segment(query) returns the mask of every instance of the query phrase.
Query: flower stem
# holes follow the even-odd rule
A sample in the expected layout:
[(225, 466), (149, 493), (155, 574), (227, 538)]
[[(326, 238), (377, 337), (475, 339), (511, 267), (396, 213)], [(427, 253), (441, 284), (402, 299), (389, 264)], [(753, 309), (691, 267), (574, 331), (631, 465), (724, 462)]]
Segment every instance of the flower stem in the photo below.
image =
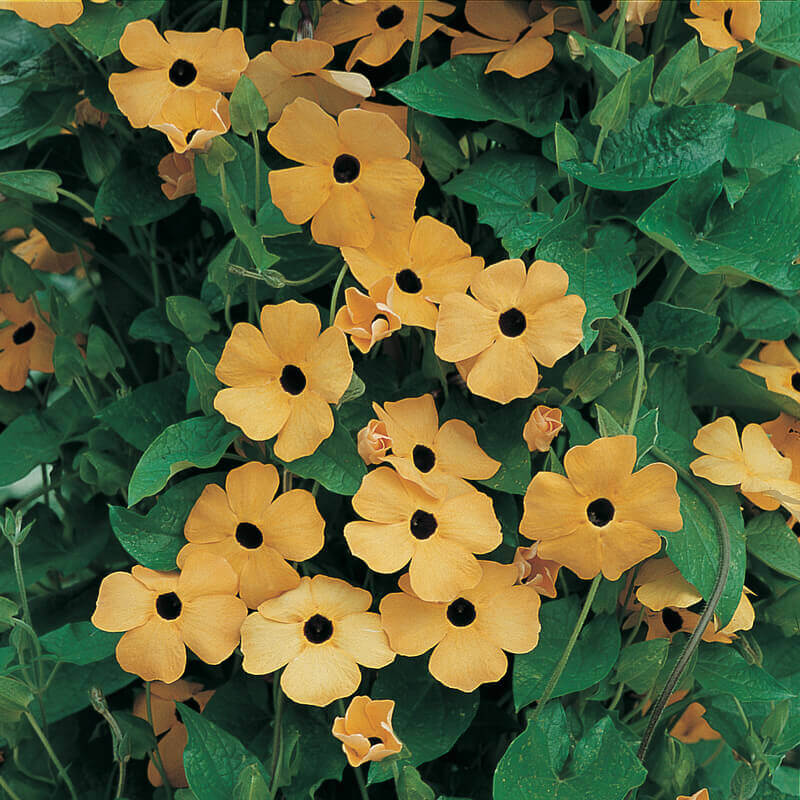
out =
[(273, 703), (274, 709), (272, 753), (271, 762), (270, 796), (275, 796), (279, 774), (279, 768), (280, 752), (282, 745), (282, 720), (284, 700), (284, 694), (280, 686), (280, 676), (276, 672), (273, 676)]
[(74, 786), (66, 770), (53, 749), (48, 739), (38, 724), (32, 713), (27, 710), (24, 714), (39, 739), (65, 785), (70, 795), (75, 800), (79, 800)]
[(254, 149), (254, 164), (255, 168), (254, 183), (254, 196), (255, 208), (254, 206), (255, 215), (257, 216), (261, 206), (260, 199), (260, 149), (257, 129), (253, 130), (251, 135)]
[(624, 53), (626, 49), (625, 33), (626, 25), (627, 7), (630, 0), (621, 0), (619, 4), (617, 26), (611, 46), (613, 50), (618, 48)]
[(593, 26), (591, 21), (591, 17), (589, 9), (588, 0), (577, 0), (577, 3), (581, 18), (583, 23), (585, 35), (590, 36), (593, 31)]
[[(71, 200), (88, 212), (94, 220), (95, 217), (95, 209), (80, 197), (77, 195), (67, 190), (57, 187), (56, 190), (57, 194)], [(102, 219), (97, 225), (102, 228)]]
[(0, 786), (10, 799), (11, 800), (21, 800), (18, 794), (13, 791), (4, 778), (0, 775)]
[[(352, 767), (357, 784), (359, 788), (360, 796), (362, 800), (369, 800), (368, 791), (360, 767)], [(346, 716), (346, 711), (344, 703), (342, 699), (337, 700), (337, 706), (339, 713), (342, 717)], [(392, 762), (392, 766), (395, 783), (397, 787), (398, 774), (396, 762)]]
[(641, 340), (633, 326), (621, 315), (617, 317), (620, 324), (632, 341), (636, 350), (638, 362), (638, 368), (637, 379), (631, 412), (628, 422), (627, 431), (629, 435), (633, 435), (638, 418), (639, 410), (641, 406), (643, 392), (644, 388), (645, 360), (644, 352)]
[[(151, 757), (161, 777), (163, 787), (165, 790), (168, 800), (173, 800), (172, 788), (170, 784), (156, 742), (156, 745), (151, 753)], [(145, 693), (147, 721), (154, 733), (151, 703), (151, 681), (145, 682)]]
[[(420, 50), (422, 26), (424, 18), (424, 0), (418, 0), (417, 19), (415, 32), (415, 36), (412, 47), (409, 66), (409, 75), (413, 75), (418, 69)], [(410, 141), (413, 141), (414, 137), (413, 117), (415, 112), (409, 106), (407, 120), (407, 135)]]
[(221, 4), (219, 22), (219, 27), (224, 30), (226, 23), (229, 0), (222, 0)]
[(337, 277), (333, 288), (330, 307), (329, 318), (329, 326), (332, 326), (334, 321), (339, 292), (343, 281), (348, 269), (347, 263), (344, 263)]

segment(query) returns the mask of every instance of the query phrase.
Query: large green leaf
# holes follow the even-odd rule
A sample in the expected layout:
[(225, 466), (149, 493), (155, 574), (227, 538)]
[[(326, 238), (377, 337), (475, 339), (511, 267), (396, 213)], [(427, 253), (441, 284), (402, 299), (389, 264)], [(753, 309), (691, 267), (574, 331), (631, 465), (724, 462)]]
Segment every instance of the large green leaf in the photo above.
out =
[(527, 400), (521, 400), (492, 410), (487, 415), (486, 422), (478, 426), (476, 432), (479, 443), (490, 456), (501, 462), (500, 469), (490, 478), (479, 481), (484, 485), (495, 490), (521, 495), (525, 493), (531, 478), (531, 463), (530, 454), (522, 436), (522, 430), (531, 412), (531, 403)]
[(66, 29), (80, 44), (100, 59), (112, 54), (118, 49), (120, 38), (125, 28), (130, 22), (152, 16), (158, 12), (164, 4), (164, 0), (117, 0), (113, 2), (102, 4), (86, 2), (83, 14)]
[(758, 47), (781, 58), (800, 63), (800, 0), (780, 0), (780, 2), (766, 2), (761, 5), (761, 23), (756, 35), (756, 43)]
[(726, 296), (721, 309), (724, 320), (735, 327), (742, 335), (748, 338), (774, 341), (786, 339), (794, 333), (800, 323), (800, 310), (794, 302), (761, 285), (749, 283), (744, 286), (730, 291)]
[(698, 660), (694, 672), (695, 677), (705, 692), (735, 695), (742, 702), (760, 701), (775, 702), (796, 696), (783, 686), (765, 670), (755, 664), (751, 664), (736, 650), (725, 644), (709, 644), (700, 648)]
[(650, 351), (662, 348), (691, 353), (697, 352), (700, 347), (713, 339), (719, 328), (719, 318), (715, 315), (707, 314), (692, 308), (685, 308), (658, 301), (646, 306), (639, 323), (638, 330), (644, 344)]
[(107, 633), (96, 628), (88, 621), (81, 621), (68, 623), (40, 637), (40, 641), (45, 650), (57, 657), (59, 661), (80, 665), (88, 665), (113, 656), (116, 645), (120, 637), (120, 633)]
[(667, 660), (669, 645), (669, 639), (654, 639), (649, 641), (637, 642), (627, 646), (623, 649), (616, 667), (616, 676), (619, 681), (624, 683), (639, 694), (645, 695), (654, 688), (662, 668)]
[(49, 202), (58, 202), (58, 196), (56, 189), (61, 183), (61, 177), (53, 171), (32, 169), (7, 172), (0, 172), (0, 189), (3, 193), (13, 197), (21, 196)]
[(766, 174), (772, 174), (795, 159), (800, 153), (800, 131), (787, 125), (758, 117), (739, 111), (735, 111), (735, 126), (727, 144), (726, 159), (733, 167), (741, 169), (756, 169)]
[(747, 550), (752, 555), (778, 572), (800, 581), (800, 543), (797, 537), (787, 525), (786, 521), (779, 512), (761, 513), (748, 523), (745, 530)]

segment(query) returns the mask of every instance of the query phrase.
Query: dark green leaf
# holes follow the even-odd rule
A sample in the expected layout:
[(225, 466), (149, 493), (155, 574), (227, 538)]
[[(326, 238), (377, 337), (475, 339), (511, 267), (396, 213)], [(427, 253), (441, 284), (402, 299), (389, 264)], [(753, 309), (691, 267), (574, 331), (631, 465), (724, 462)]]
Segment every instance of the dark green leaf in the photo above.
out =
[(478, 427), (476, 431), (479, 443), (490, 456), (501, 462), (501, 466), (493, 476), (479, 482), (490, 488), (519, 495), (524, 494), (531, 478), (530, 454), (522, 436), (522, 430), (531, 412), (530, 401), (522, 400), (498, 408), (488, 415), (486, 422)]
[(761, 12), (761, 22), (756, 35), (756, 43), (758, 47), (781, 58), (785, 58), (796, 63), (800, 63), (800, 2), (796, 0), (782, 0), (782, 2), (764, 3)]
[(792, 335), (800, 323), (800, 310), (790, 300), (763, 286), (749, 282), (744, 286), (730, 291), (726, 296), (721, 309), (724, 320), (735, 327), (746, 338), (776, 341), (785, 339)]
[(747, 548), (748, 552), (781, 574), (800, 580), (800, 543), (779, 512), (760, 513), (748, 523), (745, 530)]
[(755, 169), (766, 174), (772, 174), (785, 165), (795, 160), (800, 152), (800, 131), (787, 125), (736, 111), (735, 116), (735, 126), (727, 144), (726, 159), (733, 167), (741, 169)]
[(236, 85), (230, 99), (230, 112), (231, 126), (236, 133), (242, 136), (248, 136), (255, 132), (266, 130), (269, 120), (269, 113), (262, 97), (252, 80), (245, 75), (242, 75)]
[(674, 104), (681, 96), (681, 85), (685, 77), (699, 67), (699, 55), (698, 38), (693, 36), (667, 63), (660, 72), (653, 88), (654, 100), (667, 105)]
[(107, 633), (96, 628), (88, 621), (68, 623), (40, 637), (40, 641), (45, 650), (57, 656), (59, 661), (80, 665), (88, 665), (112, 657), (121, 634), (115, 633)]
[(655, 685), (662, 667), (666, 661), (669, 648), (669, 641), (665, 639), (654, 639), (649, 641), (638, 642), (627, 646), (622, 651), (616, 667), (616, 678), (638, 694), (645, 695), (653, 689)]
[(83, 14), (66, 29), (80, 44), (100, 59), (110, 55), (118, 49), (120, 37), (128, 24), (136, 20), (152, 16), (158, 12), (164, 4), (164, 0), (125, 0), (125, 2), (113, 2), (105, 4), (86, 3)]
[(125, 365), (125, 359), (114, 340), (101, 328), (96, 325), (92, 325), (89, 331), (86, 348), (86, 365), (93, 374), (102, 379), (115, 370), (121, 368)]
[(572, 391), (585, 403), (591, 402), (609, 387), (618, 376), (621, 370), (622, 361), (619, 353), (606, 351), (601, 353), (591, 353), (570, 364), (564, 373), (563, 380), (564, 387)]
[(82, 378), (86, 372), (86, 360), (72, 338), (60, 335), (56, 337), (52, 358), (56, 378), (61, 385), (70, 386), (75, 378)]
[(213, 400), (217, 393), (223, 386), (216, 377), (214, 367), (205, 361), (203, 357), (197, 349), (192, 347), (187, 355), (186, 364), (190, 375), (197, 389), (199, 397), (200, 407), (205, 415), (214, 415)]
[(620, 132), (626, 125), (630, 108), (631, 71), (627, 71), (611, 91), (602, 97), (597, 103), (590, 114), (590, 120), (592, 124), (600, 127), (605, 131)]
[(418, 114), (413, 116), (413, 122), (417, 137), (418, 143), (426, 168), (435, 179), (441, 183), (449, 179), (452, 175), (469, 165), (466, 157), (459, 147), (455, 138), (445, 124), (438, 118), (425, 114)]
[(709, 644), (701, 647), (694, 673), (699, 684), (706, 692), (735, 695), (741, 702), (763, 701), (775, 702), (795, 696), (778, 682), (765, 670), (754, 664), (749, 664), (739, 652), (727, 645), (721, 644)]
[(111, 174), (119, 161), (119, 151), (111, 138), (101, 130), (91, 125), (84, 125), (79, 132), (79, 138), (84, 167), (88, 178), (95, 184), (99, 184)]
[(694, 69), (687, 73), (680, 86), (688, 94), (683, 102), (710, 103), (721, 100), (725, 95), (731, 83), (736, 59), (736, 49), (732, 47), (715, 54)]
[(0, 263), (0, 279), (5, 287), (12, 292), (18, 301), (24, 302), (35, 292), (43, 289), (44, 285), (37, 274), (29, 265), (10, 250), (6, 250), (3, 254)]
[(703, 345), (713, 340), (719, 328), (719, 318), (715, 315), (707, 314), (691, 308), (684, 308), (658, 301), (647, 305), (639, 322), (638, 331), (646, 348), (651, 351), (661, 348), (669, 349), (681, 352), (694, 353)]
[(15, 678), (0, 676), (0, 722), (9, 723), (18, 721), (33, 701), (34, 695), (28, 686), (21, 681)]
[(186, 295), (167, 296), (165, 304), (167, 317), (171, 324), (183, 333), (192, 342), (200, 342), (209, 332), (219, 330), (219, 323), (211, 317), (207, 307), (200, 299)]
[(14, 198), (20, 197), (27, 197), (48, 202), (58, 202), (58, 196), (56, 189), (61, 185), (61, 179), (59, 175), (51, 171), (34, 169), (9, 172), (0, 172), (0, 191)]
[(435, 800), (436, 796), (433, 790), (423, 781), (421, 776), (417, 770), (412, 766), (408, 765), (404, 765), (400, 770), (396, 784), (396, 788), (398, 800)]

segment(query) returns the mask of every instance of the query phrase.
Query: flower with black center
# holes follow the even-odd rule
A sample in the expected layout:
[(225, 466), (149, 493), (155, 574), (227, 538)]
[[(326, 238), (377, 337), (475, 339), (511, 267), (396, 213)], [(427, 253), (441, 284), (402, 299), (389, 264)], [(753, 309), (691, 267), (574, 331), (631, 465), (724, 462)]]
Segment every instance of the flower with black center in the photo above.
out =
[(55, 335), (47, 322), (47, 317), (39, 316), (32, 299), (22, 303), (18, 302), (12, 293), (0, 294), (0, 387), (8, 391), (18, 391), (23, 390), (30, 370), (48, 373), (54, 373), (52, 358), (55, 340)]
[[(348, 6), (335, 3), (324, 4), (314, 36), (318, 39), (336, 45), (359, 39), (346, 61), (346, 68), (350, 71), (358, 60), (371, 66), (377, 66), (388, 62), (406, 42), (414, 42), (416, 33), (418, 5), (414, 0), (368, 0), (357, 5)], [(442, 27), (442, 23), (429, 16), (447, 16), (454, 10), (454, 6), (437, 0), (426, 0), (420, 38), (421, 42)]]
[(319, 513), (313, 494), (303, 489), (293, 489), (275, 498), (280, 482), (278, 472), (274, 465), (250, 462), (228, 472), (224, 490), (216, 484), (206, 486), (188, 516), (184, 533), (189, 543), (182, 548), (177, 559), (179, 567), (196, 552), (214, 553), (225, 558), (237, 574), (239, 594), (249, 608), (256, 608), (264, 601), (298, 585), (301, 577), (287, 561), (303, 561), (316, 555), (323, 548), (325, 522)]
[(312, 454), (333, 431), (334, 420), (330, 405), (338, 402), (350, 383), (353, 367), (345, 334), (336, 327), (330, 327), (320, 333), (321, 321), (316, 305), (291, 300), (280, 304), (263, 306), (260, 317), (261, 330), (248, 323), (236, 323), (215, 369), (217, 378), (229, 387), (218, 391), (213, 405), (229, 422), (240, 427), (248, 438), (262, 441), (278, 435), (273, 449), (278, 458), (288, 462)]
[(519, 258), (499, 262), (478, 273), (469, 285), (472, 296), (463, 293), (446, 295), (441, 302), (436, 330), (435, 351), (440, 358), (453, 362), (470, 361), (465, 367), (467, 387), (475, 394), (503, 403), (533, 394), (539, 382), (538, 364), (550, 367), (579, 344), (583, 337), (582, 324), (586, 306), (581, 296), (567, 293), (569, 276), (558, 264), (537, 260), (527, 270)]
[(704, 45), (717, 50), (724, 50), (734, 46), (739, 53), (743, 50), (741, 42), (745, 40), (754, 41), (761, 22), (761, 9), (760, 0), (691, 0), (690, 11), (697, 16), (693, 18), (684, 18), (686, 23), (697, 30)]
[(67, 252), (59, 252), (52, 247), (42, 232), (32, 227), (27, 238), (22, 228), (10, 228), (0, 237), (4, 241), (13, 243), (11, 251), (34, 269), (49, 273), (64, 274), (83, 264), (87, 264), (93, 257), (88, 245), (80, 248), (76, 245)]
[(387, 302), (405, 324), (435, 329), (438, 314), (437, 305), (450, 292), (465, 292), (471, 281), (483, 268), (483, 258), (472, 256), (470, 246), (462, 241), (454, 229), (430, 216), (423, 216), (403, 229), (394, 231), (377, 226), (376, 236), (368, 248), (342, 247), (342, 254), (354, 277), (365, 287), (369, 288), (388, 277)]
[(784, 341), (768, 342), (759, 352), (759, 360), (744, 359), (738, 366), (765, 379), (766, 387), (769, 391), (784, 395), (792, 399), (796, 402), (800, 402), (800, 362), (788, 347)]
[(390, 229), (403, 228), (411, 217), (416, 197), (424, 182), (421, 171), (404, 157), (409, 153), (409, 139), (387, 115), (356, 109), (343, 110), (338, 116), (338, 122), (313, 102), (301, 97), (286, 107), (280, 119), (269, 131), (268, 140), (277, 151), (290, 160), (300, 162), (302, 166), (270, 171), (268, 178), (273, 201), (290, 223), (301, 224), (311, 220), (311, 234), (317, 243), (335, 246), (367, 247), (373, 242), (377, 221)]
[(378, 614), (367, 611), (373, 602), (370, 593), (338, 579), (318, 575), (313, 578), (303, 577), (298, 587), (264, 603), (244, 621), (241, 631), (242, 639), (243, 669), (250, 674), (261, 675), (271, 673), (285, 665), (279, 684), (288, 698), (298, 703), (317, 706), (325, 706), (337, 699), (354, 694), (361, 680), (360, 665), (372, 668), (383, 668), (394, 660), (395, 654), (390, 648)]
[(354, 287), (345, 289), (345, 305), (338, 310), (333, 324), (351, 336), (351, 341), (360, 352), (367, 353), (375, 343), (389, 337), (402, 326), (400, 318), (388, 304), (387, 295), (391, 285), (391, 279), (387, 277), (371, 286), (367, 296)]
[(209, 664), (218, 664), (228, 658), (239, 643), (239, 630), (247, 614), (245, 603), (236, 596), (238, 580), (231, 566), (222, 557), (208, 553), (197, 553), (186, 559), (181, 572), (158, 572), (136, 564), (130, 572), (114, 572), (104, 578), (100, 587), (96, 608), (91, 620), (95, 627), (108, 632), (124, 632), (116, 647), (116, 656), (121, 668), (144, 679), (173, 683), (183, 675), (186, 665), (186, 647), (190, 648), (201, 660)]
[(141, 19), (127, 24), (119, 43), (121, 54), (138, 68), (126, 73), (112, 73), (109, 79), (109, 88), (119, 108), (135, 128), (145, 128), (161, 110), (165, 102), (174, 94), (199, 91), (232, 92), (239, 78), (249, 63), (241, 30), (234, 28), (223, 30), (216, 28), (203, 32), (164, 31), (163, 38), (150, 19)]
[(381, 617), (392, 648), (402, 656), (419, 656), (434, 647), (428, 666), (431, 676), (446, 686), (469, 693), (483, 683), (499, 681), (505, 674), (509, 665), (506, 653), (527, 653), (537, 646), (540, 628), (539, 619), (540, 597), (532, 587), (516, 583), (518, 574), (516, 566), (480, 561), (482, 576), (478, 584), (449, 602), (426, 602), (413, 593), (407, 574), (399, 579), (400, 592), (386, 595), (380, 602)]
[(663, 463), (654, 463), (634, 472), (637, 455), (635, 436), (621, 435), (597, 439), (589, 445), (572, 447), (563, 458), (566, 475), (541, 471), (534, 476), (526, 492), (520, 533), (538, 541), (538, 556), (562, 564), (583, 579), (592, 579), (601, 572), (608, 580), (617, 580), (624, 571), (659, 551), (662, 539), (656, 531), (679, 531), (683, 524), (680, 511), (680, 499), (676, 490), (677, 476), (673, 468)]
[[(22, 18), (43, 28), (49, 28), (57, 24), (69, 25), (76, 21), (84, 12), (84, 6), (82, 0), (0, 0), (0, 10), (12, 11)], [(99, 4), (108, 2), (108, 0), (91, 0)]]
[(166, 99), (160, 109), (150, 120), (150, 127), (165, 134), (176, 153), (181, 154), (191, 150), (202, 150), (207, 149), (212, 139), (227, 132), (230, 126), (229, 101), (218, 92), (207, 90), (174, 93)]
[(196, 181), (194, 167), (194, 152), (190, 150), (182, 154), (174, 152), (169, 153), (161, 159), (158, 165), (158, 176), (162, 181), (161, 190), (168, 199), (172, 200), (196, 193)]
[(373, 700), (369, 697), (361, 695), (352, 698), (344, 717), (337, 716), (334, 720), (332, 731), (333, 736), (342, 742), (342, 749), (351, 767), (357, 767), (368, 762), (381, 760), (402, 750), (402, 744), (394, 732), (392, 725), (392, 719), (395, 703), (391, 700)]
[(348, 523), (343, 531), (352, 555), (365, 561), (368, 567), (374, 571), (387, 574), (398, 571), (409, 564), (410, 585), (415, 593), (424, 600), (439, 601), (450, 600), (464, 590), (473, 588), (481, 578), (481, 567), (474, 554), (487, 554), (502, 543), (501, 527), (495, 515), (491, 499), (475, 489), (453, 496), (432, 496), (388, 467), (380, 467), (365, 476), (358, 491), (352, 499), (353, 509), (364, 519)]
[(354, 107), (373, 93), (369, 79), (357, 73), (323, 69), (334, 57), (334, 49), (329, 43), (315, 39), (302, 39), (294, 42), (280, 41), (274, 43), (269, 52), (264, 52), (253, 58), (244, 73), (257, 87), (269, 111), (269, 122), (277, 121), (285, 107), (298, 97), (303, 97), (316, 103), (328, 113), (335, 115), (348, 108)]

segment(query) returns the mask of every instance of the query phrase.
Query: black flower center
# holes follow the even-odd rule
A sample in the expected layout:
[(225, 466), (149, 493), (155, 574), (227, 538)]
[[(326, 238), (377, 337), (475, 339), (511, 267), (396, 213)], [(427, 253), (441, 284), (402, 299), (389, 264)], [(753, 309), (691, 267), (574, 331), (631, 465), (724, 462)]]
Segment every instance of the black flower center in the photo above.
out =
[(457, 627), (464, 627), (469, 625), (476, 619), (476, 611), (474, 605), (469, 601), (463, 597), (459, 597), (448, 605), (446, 614), (448, 619), (451, 624)]
[(422, 288), (422, 283), (420, 279), (413, 270), (406, 268), (395, 274), (395, 281), (397, 285), (404, 293), (415, 294), (420, 292)]
[(263, 535), (260, 529), (254, 524), (247, 522), (242, 522), (237, 525), (235, 533), (235, 537), (237, 541), (243, 548), (250, 549), (255, 549), (261, 546), (263, 542)]
[(723, 24), (725, 29), (729, 32), (731, 32), (731, 23), (732, 13), (733, 9), (729, 8), (724, 12), (723, 20)]
[(394, 27), (400, 23), (404, 17), (404, 10), (395, 4), (383, 10), (377, 17), (376, 22), (381, 29), (386, 29)]
[(283, 389), (288, 393), (292, 395), (299, 395), (305, 388), (307, 383), (305, 375), (299, 367), (290, 364), (285, 366), (282, 371), (280, 378), (280, 383)]
[(194, 136), (200, 129), (193, 129), (188, 132), (185, 137), (185, 141), (186, 145), (190, 144), (192, 139)]
[(342, 154), (337, 157), (333, 165), (333, 171), (334, 179), (339, 183), (350, 183), (356, 180), (360, 173), (360, 163), (356, 157), (348, 154)]
[(308, 641), (315, 644), (320, 644), (330, 639), (333, 633), (333, 623), (327, 618), (319, 614), (316, 614), (307, 620), (304, 626), (304, 634)]
[(427, 473), (431, 471), (434, 467), (436, 462), (436, 456), (432, 449), (423, 445), (417, 445), (413, 448), (412, 455), (412, 459), (415, 466), (420, 472)]
[(671, 608), (665, 608), (661, 614), (662, 620), (666, 628), (670, 633), (674, 633), (682, 627), (683, 622), (679, 613)]
[(410, 531), (413, 536), (421, 541), (430, 538), (436, 530), (438, 525), (436, 518), (430, 513), (420, 509), (417, 509), (412, 516), (410, 522)]
[(591, 502), (588, 506), (586, 512), (589, 520), (594, 526), (602, 527), (608, 524), (614, 517), (615, 510), (613, 505), (607, 498), (600, 498)]
[(21, 345), (29, 341), (33, 338), (35, 331), (35, 325), (33, 321), (29, 321), (15, 330), (12, 335), (12, 340), (15, 345)]
[[(201, 713), (201, 709), (199, 703), (193, 696), (187, 700), (183, 703), (187, 706), (198, 713)], [(175, 714), (176, 718), (179, 723), (183, 723), (183, 721), (180, 712), (176, 706)]]
[(368, 741), (371, 747), (372, 746), (383, 743), (383, 741), (380, 737), (372, 736), (373, 737), (368, 737)]
[(526, 319), (524, 314), (516, 308), (511, 308), (501, 314), (498, 322), (501, 333), (508, 337), (518, 337), (526, 330)]
[(183, 59), (177, 59), (170, 68), (169, 73), (169, 78), (172, 83), (180, 87), (185, 87), (192, 83), (197, 76), (197, 71), (194, 65), (190, 62)]
[(156, 602), (156, 611), (158, 615), (167, 620), (174, 620), (180, 616), (182, 609), (182, 603), (177, 594), (173, 592), (158, 595)]
[[(791, 380), (791, 384), (794, 390), (800, 392), (800, 372), (795, 372), (792, 376)], [(15, 338), (18, 331), (23, 329), (19, 329), (15, 334)], [(32, 322), (27, 324), (32, 325)]]

